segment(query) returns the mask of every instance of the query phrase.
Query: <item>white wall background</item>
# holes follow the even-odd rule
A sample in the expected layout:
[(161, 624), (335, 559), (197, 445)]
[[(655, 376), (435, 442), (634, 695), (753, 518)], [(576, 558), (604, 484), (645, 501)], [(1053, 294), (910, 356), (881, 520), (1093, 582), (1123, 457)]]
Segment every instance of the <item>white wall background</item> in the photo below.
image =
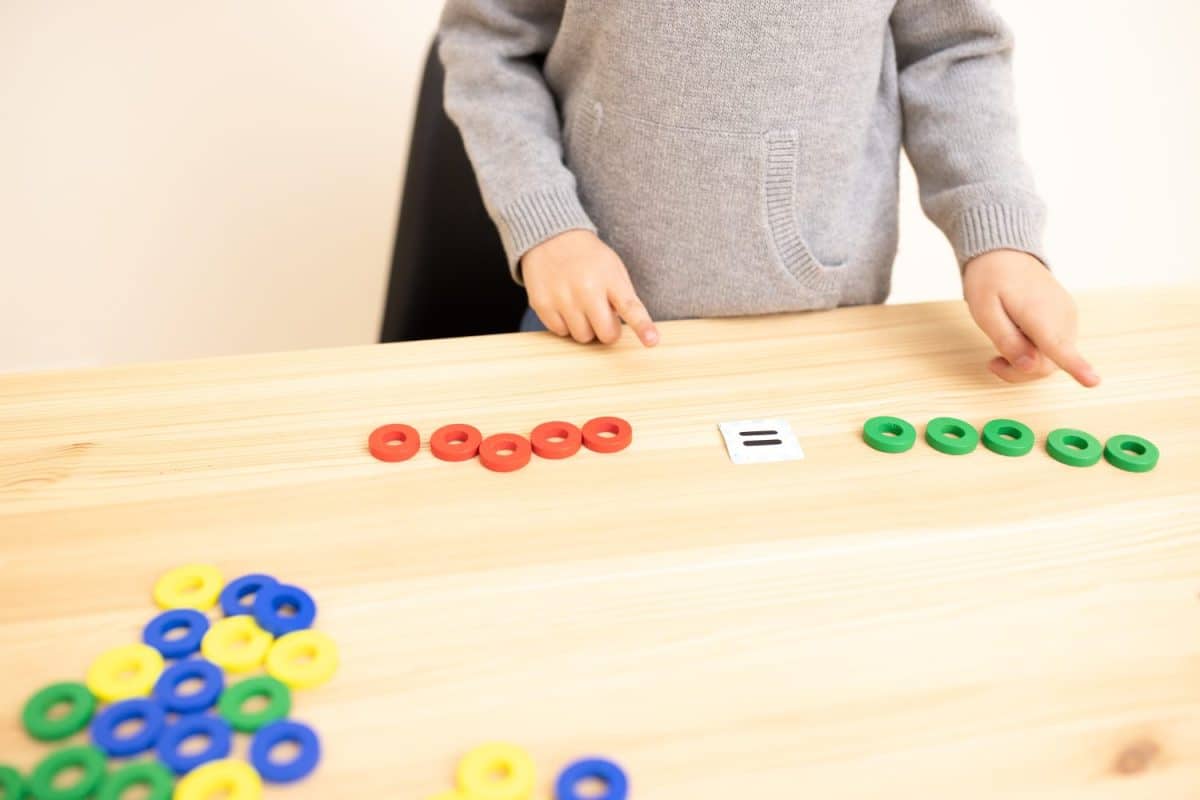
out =
[[(196, 4), (139, 0), (0, 0), (0, 370), (74, 366), (370, 342), (376, 336), (420, 66), (440, 8), (440, 0), (217, 0)], [(1059, 274), (1072, 288), (1200, 280), (1192, 233), (1200, 212), (1200, 5), (1189, 0), (995, 0), (1019, 34), (1018, 79), (1028, 153), (1052, 209), (1051, 247)], [(902, 301), (958, 296), (957, 276), (945, 242), (920, 215), (911, 181), (906, 187), (903, 242), (893, 298)]]

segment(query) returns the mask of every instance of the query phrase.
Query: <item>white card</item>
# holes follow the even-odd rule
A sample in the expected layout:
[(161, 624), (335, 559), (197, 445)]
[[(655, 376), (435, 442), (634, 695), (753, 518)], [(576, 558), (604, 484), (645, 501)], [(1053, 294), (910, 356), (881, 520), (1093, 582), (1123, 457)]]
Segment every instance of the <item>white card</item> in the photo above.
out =
[(804, 459), (804, 453), (789, 423), (780, 419), (721, 422), (719, 426), (730, 458), (734, 464), (771, 463)]

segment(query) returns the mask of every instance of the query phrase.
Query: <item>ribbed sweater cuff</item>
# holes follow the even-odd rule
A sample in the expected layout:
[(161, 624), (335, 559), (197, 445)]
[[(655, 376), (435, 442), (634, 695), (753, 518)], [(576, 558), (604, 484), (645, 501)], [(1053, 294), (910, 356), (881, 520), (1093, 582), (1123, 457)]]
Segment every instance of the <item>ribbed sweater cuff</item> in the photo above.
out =
[(583, 208), (575, 188), (555, 189), (524, 195), (500, 210), (497, 221), (502, 240), (514, 278), (520, 283), (519, 261), (530, 249), (562, 233), (572, 230), (587, 230), (595, 233), (597, 229)]
[(977, 256), (995, 250), (1008, 249), (1026, 252), (1047, 263), (1043, 245), (1044, 212), (1040, 209), (1026, 206), (1002, 205), (985, 205), (970, 208), (960, 214), (949, 232), (951, 241), (961, 266)]

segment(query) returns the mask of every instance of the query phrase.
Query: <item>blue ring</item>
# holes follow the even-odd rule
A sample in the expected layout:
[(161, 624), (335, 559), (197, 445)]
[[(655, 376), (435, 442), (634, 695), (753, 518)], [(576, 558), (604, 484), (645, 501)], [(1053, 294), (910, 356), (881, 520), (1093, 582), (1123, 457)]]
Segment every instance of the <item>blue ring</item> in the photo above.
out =
[[(282, 584), (277, 584), (259, 589), (254, 603), (253, 612), (260, 627), (277, 637), (296, 631), (311, 627), (316, 615), (316, 606), (310, 595), (299, 587)], [(296, 608), (293, 616), (283, 616), (278, 612), (285, 604)]]
[[(137, 698), (114, 703), (100, 712), (91, 723), (90, 732), (93, 741), (97, 747), (111, 757), (125, 757), (137, 755), (152, 748), (159, 739), (165, 724), (165, 711), (158, 705), (149, 699)], [(118, 735), (118, 729), (127, 722), (138, 719), (142, 720), (142, 726), (133, 734), (124, 736)]]
[[(282, 720), (267, 724), (255, 734), (250, 747), (250, 760), (253, 767), (265, 781), (276, 783), (289, 783), (302, 779), (311, 773), (320, 760), (320, 743), (316, 733), (308, 726), (294, 721)], [(271, 749), (283, 742), (293, 742), (297, 747), (297, 755), (290, 761), (282, 763), (270, 759)]]
[[(214, 706), (224, 688), (224, 673), (216, 664), (202, 659), (190, 659), (175, 663), (164, 671), (154, 686), (153, 697), (166, 711), (182, 714), (190, 714), (207, 710)], [(179, 686), (192, 679), (200, 679), (204, 684), (198, 691), (188, 694), (179, 693)]]
[(253, 602), (248, 603), (242, 601), (247, 595), (259, 593), (262, 589), (277, 585), (278, 581), (274, 577), (264, 574), (247, 574), (236, 579), (225, 586), (219, 597), (219, 604), (225, 616), (235, 616), (253, 614)]
[(577, 792), (576, 787), (581, 782), (590, 779), (598, 780), (606, 784), (608, 791), (594, 800), (625, 800), (628, 796), (628, 779), (623, 770), (614, 762), (601, 758), (587, 758), (572, 763), (561, 773), (556, 784), (556, 800), (584, 800)]
[[(166, 727), (159, 739), (156, 748), (159, 759), (173, 772), (178, 775), (186, 774), (200, 765), (227, 757), (231, 751), (232, 730), (228, 723), (217, 717), (206, 715), (191, 715), (182, 717)], [(204, 751), (194, 754), (183, 754), (179, 752), (180, 745), (186, 740), (195, 735), (205, 735), (209, 737), (209, 745)]]
[[(184, 658), (199, 650), (202, 640), (209, 627), (208, 618), (201, 612), (190, 609), (172, 609), (164, 612), (153, 618), (145, 627), (143, 633), (143, 642), (157, 650), (165, 659), (175, 659)], [(167, 639), (167, 633), (180, 628), (186, 629), (185, 635), (176, 639)]]

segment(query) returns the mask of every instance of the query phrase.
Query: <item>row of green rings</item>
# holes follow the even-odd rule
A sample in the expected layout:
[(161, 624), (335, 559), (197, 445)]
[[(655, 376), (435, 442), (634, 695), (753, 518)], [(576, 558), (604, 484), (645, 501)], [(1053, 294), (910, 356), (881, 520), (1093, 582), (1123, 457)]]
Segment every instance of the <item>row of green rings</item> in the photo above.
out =
[[(270, 676), (259, 676), (244, 680), (227, 688), (222, 694), (218, 702), (218, 712), (235, 730), (245, 733), (254, 733), (267, 724), (286, 717), (291, 709), (291, 693), (286, 685)], [(266, 701), (265, 707), (257, 711), (247, 711), (243, 708), (249, 700), (256, 697), (263, 697)]]
[[(66, 738), (83, 729), (91, 719), (96, 707), (96, 700), (88, 688), (81, 683), (71, 682), (62, 682), (52, 684), (38, 691), (26, 703), (22, 712), (22, 722), (30, 736), (41, 741), (56, 741)], [(66, 705), (68, 709), (60, 716), (52, 717), (50, 711), (60, 705)]]

